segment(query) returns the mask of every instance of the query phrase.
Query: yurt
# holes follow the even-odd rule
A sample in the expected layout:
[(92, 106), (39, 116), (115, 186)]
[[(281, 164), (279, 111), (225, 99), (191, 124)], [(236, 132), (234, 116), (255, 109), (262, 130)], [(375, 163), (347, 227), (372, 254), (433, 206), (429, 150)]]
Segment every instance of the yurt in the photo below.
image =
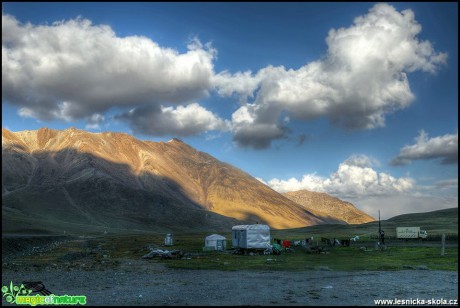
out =
[(205, 238), (205, 246), (208, 250), (211, 249), (215, 250), (222, 251), (226, 249), (226, 238), (223, 236), (217, 234), (213, 234), (208, 236)]

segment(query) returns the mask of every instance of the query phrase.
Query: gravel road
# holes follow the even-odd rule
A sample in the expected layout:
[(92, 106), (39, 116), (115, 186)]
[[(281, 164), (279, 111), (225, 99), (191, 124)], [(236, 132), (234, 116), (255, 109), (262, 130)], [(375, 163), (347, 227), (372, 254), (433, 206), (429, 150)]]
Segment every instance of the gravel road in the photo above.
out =
[(290, 306), (301, 305), (322, 306), (340, 305), (374, 305), (374, 299), (458, 299), (458, 272), (422, 270), (345, 272), (341, 271), (312, 271), (290, 272), (268, 271), (262, 272), (252, 271), (185, 270), (169, 269), (160, 264), (143, 260), (127, 260), (122, 262), (119, 269), (112, 271), (87, 271), (79, 269), (33, 269), (22, 270), (6, 268), (2, 272), (2, 286), (12, 282), (19, 285), (22, 281), (42, 281), (46, 288), (57, 295), (87, 295), (87, 305), (150, 305), (163, 306), (168, 305), (179, 306), (192, 305), (215, 306), (260, 305), (264, 306), (285, 305)]

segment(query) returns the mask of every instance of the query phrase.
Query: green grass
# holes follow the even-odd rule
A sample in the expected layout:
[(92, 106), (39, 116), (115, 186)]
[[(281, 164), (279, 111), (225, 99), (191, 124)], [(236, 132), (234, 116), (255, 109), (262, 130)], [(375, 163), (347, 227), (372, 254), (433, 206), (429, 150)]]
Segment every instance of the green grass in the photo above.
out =
[(188, 260), (165, 260), (165, 264), (171, 268), (194, 269), (243, 270), (309, 270), (324, 269), (350, 271), (365, 270), (393, 270), (416, 269), (420, 267), (427, 268), (431, 270), (441, 270), (458, 271), (458, 253), (456, 248), (447, 248), (444, 256), (440, 256), (440, 249), (435, 247), (389, 247), (383, 250), (370, 249), (364, 252), (357, 247), (336, 247), (323, 254), (311, 254), (298, 247), (295, 252), (284, 253), (280, 255), (261, 255), (249, 256), (233, 255), (222, 253), (211, 253)]
[[(425, 243), (410, 243), (398, 242), (396, 246), (391, 246), (390, 242), (385, 250), (376, 249), (373, 242), (365, 242), (355, 243), (348, 247), (326, 247), (326, 252), (319, 254), (314, 254), (299, 246), (294, 248), (294, 252), (284, 252), (280, 255), (234, 255), (228, 250), (224, 252), (203, 252), (204, 240), (206, 233), (174, 235), (174, 245), (169, 247), (163, 247), (164, 236), (139, 234), (135, 235), (106, 236), (64, 243), (56, 249), (50, 252), (37, 255), (20, 258), (14, 262), (23, 265), (65, 263), (65, 257), (77, 253), (82, 253), (93, 261), (99, 263), (103, 260), (111, 261), (103, 264), (109, 268), (118, 266), (120, 260), (140, 260), (148, 251), (147, 246), (154, 246), (167, 250), (178, 249), (187, 254), (183, 259), (162, 260), (156, 259), (143, 261), (148, 262), (160, 262), (171, 268), (191, 269), (234, 270), (290, 271), (327, 269), (348, 271), (367, 270), (395, 270), (416, 269), (420, 267), (436, 270), (458, 271), (458, 254), (457, 247), (449, 247), (445, 249), (445, 256), (440, 256), (441, 248), (435, 242), (435, 247), (424, 247)], [(88, 263), (83, 260), (71, 260), (70, 263)], [(227, 239), (227, 245), (231, 246), (231, 241)], [(365, 251), (359, 248), (363, 246), (367, 247)]]
[[(145, 260), (145, 262), (161, 262), (170, 268), (232, 270), (309, 270), (324, 269), (349, 271), (364, 270), (398, 270), (427, 268), (431, 270), (439, 270), (458, 271), (458, 208), (427, 213), (398, 216), (380, 223), (387, 234), (387, 249), (381, 251), (374, 248), (375, 237), (378, 231), (378, 222), (356, 225), (341, 225), (337, 224), (321, 225), (303, 228), (271, 231), (271, 238), (299, 240), (313, 236), (316, 245), (321, 237), (344, 239), (359, 235), (361, 240), (349, 247), (333, 247), (323, 254), (312, 254), (295, 246), (295, 252), (278, 255), (265, 255), (245, 256), (214, 252), (203, 252), (204, 238), (215, 232), (174, 234), (174, 245), (170, 247), (163, 247), (165, 233), (112, 234), (94, 233), (97, 237), (90, 239), (86, 238), (63, 244), (53, 251), (33, 256), (18, 258), (15, 262), (19, 264), (62, 264), (70, 254), (85, 253), (87, 257), (81, 264), (93, 260), (98, 266), (102, 264), (109, 269), (117, 266), (121, 260), (140, 260), (142, 256), (148, 253), (147, 246), (154, 246), (167, 250), (178, 249), (189, 255), (185, 259), (173, 260)], [(419, 226), (428, 231), (431, 241), (424, 243), (417, 241), (404, 242), (391, 240), (397, 226)], [(440, 239), (442, 234), (447, 234), (449, 246), (445, 251), (445, 256), (441, 256)], [(231, 247), (231, 231), (218, 233), (227, 238), (227, 247)], [(366, 251), (360, 250), (361, 245), (367, 247)]]
[[(280, 255), (232, 255), (229, 250), (225, 252), (203, 252), (204, 239), (207, 234), (201, 233), (199, 234), (174, 235), (174, 245), (170, 247), (162, 247), (164, 237), (157, 235), (148, 236), (142, 235), (119, 237), (107, 237), (103, 242), (102, 247), (110, 252), (111, 257), (130, 258), (140, 258), (149, 251), (144, 248), (151, 245), (170, 250), (175, 249), (191, 254), (188, 258), (173, 260), (159, 260), (154, 262), (162, 262), (171, 268), (194, 269), (239, 270), (297, 270), (316, 269), (320, 267), (327, 267), (332, 270), (343, 270), (347, 271), (360, 270), (392, 270), (415, 269), (420, 266), (427, 267), (431, 270), (443, 270), (458, 271), (458, 253), (457, 248), (446, 248), (444, 257), (440, 255), (441, 251), (440, 246), (432, 247), (423, 247), (424, 243), (414, 242), (406, 243), (396, 242), (394, 247), (389, 244), (385, 250), (376, 250), (373, 242), (362, 242), (353, 244), (349, 247), (331, 247), (323, 254), (314, 254), (307, 252), (305, 248), (299, 247), (294, 247), (295, 252), (284, 252)], [(227, 246), (231, 247), (230, 234), (222, 234), (227, 237)], [(363, 245), (367, 247), (366, 252), (360, 249)]]

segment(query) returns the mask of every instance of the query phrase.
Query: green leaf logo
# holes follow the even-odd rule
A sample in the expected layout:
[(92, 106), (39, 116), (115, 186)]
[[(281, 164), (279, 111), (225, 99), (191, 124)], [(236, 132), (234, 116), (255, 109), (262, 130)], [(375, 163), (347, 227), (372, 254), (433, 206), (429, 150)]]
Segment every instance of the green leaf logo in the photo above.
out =
[(30, 294), (32, 291), (25, 288), (25, 287), (22, 283), (19, 287), (13, 285), (12, 281), (11, 280), (9, 288), (8, 286), (2, 286), (2, 293), (3, 293), (2, 297), (6, 297), (6, 301), (9, 303), (16, 303), (16, 297), (22, 295)]

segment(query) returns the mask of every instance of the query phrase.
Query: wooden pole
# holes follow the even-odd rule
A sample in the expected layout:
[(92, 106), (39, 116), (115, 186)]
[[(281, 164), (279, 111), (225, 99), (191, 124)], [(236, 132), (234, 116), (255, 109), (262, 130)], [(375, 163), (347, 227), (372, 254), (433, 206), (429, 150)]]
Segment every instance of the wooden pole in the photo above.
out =
[(444, 256), (445, 254), (445, 234), (442, 234), (442, 243), (441, 252), (441, 256)]

